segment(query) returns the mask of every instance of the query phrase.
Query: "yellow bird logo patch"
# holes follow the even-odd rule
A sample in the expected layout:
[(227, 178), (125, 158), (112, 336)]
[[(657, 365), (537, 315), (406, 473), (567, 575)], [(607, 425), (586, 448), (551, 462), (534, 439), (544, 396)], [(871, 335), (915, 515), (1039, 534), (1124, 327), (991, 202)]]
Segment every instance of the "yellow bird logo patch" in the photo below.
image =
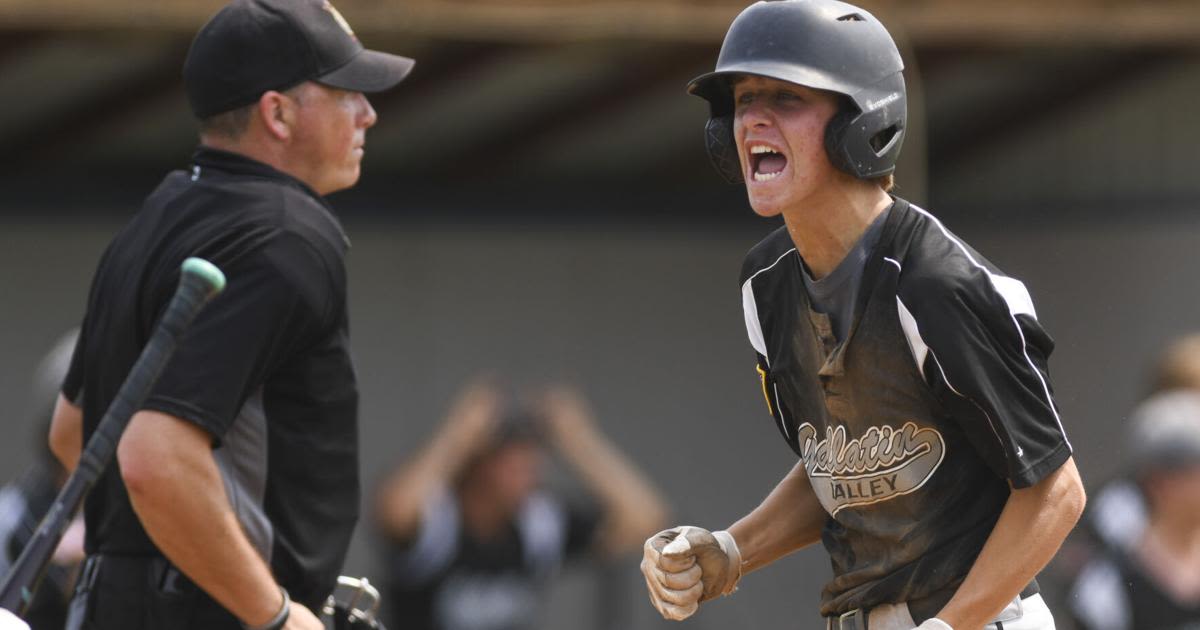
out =
[(762, 388), (762, 392), (769, 411), (772, 416), (775, 414), (768, 388), (768, 375), (761, 365), (756, 365), (756, 369), (760, 377)]

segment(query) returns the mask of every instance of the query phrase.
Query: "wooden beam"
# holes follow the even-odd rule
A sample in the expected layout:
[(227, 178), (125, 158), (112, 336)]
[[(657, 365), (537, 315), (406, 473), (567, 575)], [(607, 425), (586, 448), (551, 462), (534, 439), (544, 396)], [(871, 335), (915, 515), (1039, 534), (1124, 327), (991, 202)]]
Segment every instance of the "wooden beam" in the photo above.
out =
[(64, 154), (69, 154), (105, 125), (123, 117), (136, 116), (138, 112), (171, 92), (180, 85), (180, 68), (187, 49), (183, 45), (167, 45), (149, 68), (108, 85), (97, 93), (70, 105), (67, 109), (50, 112), (40, 120), (29, 121), (20, 133), (5, 139), (0, 149), (0, 170), (11, 172), (25, 172)]
[(968, 123), (940, 131), (930, 138), (929, 154), (933, 165), (949, 165), (961, 163), (1028, 128), (1076, 107), (1081, 103), (1098, 102), (1154, 69), (1181, 58), (1177, 53), (1156, 50), (1134, 52), (1121, 55), (1114, 59), (1101, 60), (1067, 73), (1049, 70), (1055, 76), (1049, 76), (1030, 93), (1023, 91), (1014, 93), (1003, 102), (990, 103), (976, 108)]
[(695, 50), (674, 48), (666, 50), (648, 50), (629, 55), (623, 64), (636, 70), (585, 83), (574, 93), (562, 100), (547, 98), (532, 99), (521, 120), (497, 129), (465, 146), (454, 159), (457, 171), (469, 173), (483, 173), (490, 177), (503, 174), (519, 154), (575, 127), (585, 125), (599, 117), (608, 116), (636, 102), (637, 95), (647, 90), (661, 87), (665, 81), (678, 78), (683, 72), (696, 67), (698, 55)]
[[(369, 44), (374, 37), (400, 34), (483, 41), (551, 42), (605, 39), (628, 39), (718, 43), (733, 17), (750, 2), (743, 0), (412, 0), (401, 2), (340, 0), (337, 4)], [(879, 15), (893, 30), (904, 30), (916, 46), (959, 44), (1011, 45), (1104, 45), (1122, 47), (1157, 45), (1200, 47), (1200, 2), (1185, 0), (1008, 0), (862, 0), (861, 5)], [(176, 30), (190, 34), (224, 3), (219, 0), (173, 0), (164, 3), (141, 0), (0, 0), (0, 29), (94, 30), (115, 29)]]

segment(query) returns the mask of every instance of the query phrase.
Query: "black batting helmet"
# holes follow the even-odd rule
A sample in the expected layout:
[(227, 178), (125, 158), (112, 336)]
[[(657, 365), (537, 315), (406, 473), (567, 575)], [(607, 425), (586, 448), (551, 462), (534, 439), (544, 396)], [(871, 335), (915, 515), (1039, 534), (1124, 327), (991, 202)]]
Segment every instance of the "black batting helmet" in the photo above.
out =
[(906, 94), (902, 71), (904, 66), (895, 43), (884, 26), (866, 10), (835, 0), (762, 0), (748, 7), (734, 20), (726, 36), (714, 71), (700, 76), (688, 83), (688, 92), (709, 100), (711, 113), (706, 129), (706, 142), (713, 165), (732, 184), (744, 180), (734, 144), (732, 127), (734, 107), (730, 78), (734, 75), (755, 75), (836, 93), (843, 97), (842, 107), (826, 128), (825, 147), (830, 160), (838, 168), (864, 180), (893, 173), (903, 139), (907, 110)]

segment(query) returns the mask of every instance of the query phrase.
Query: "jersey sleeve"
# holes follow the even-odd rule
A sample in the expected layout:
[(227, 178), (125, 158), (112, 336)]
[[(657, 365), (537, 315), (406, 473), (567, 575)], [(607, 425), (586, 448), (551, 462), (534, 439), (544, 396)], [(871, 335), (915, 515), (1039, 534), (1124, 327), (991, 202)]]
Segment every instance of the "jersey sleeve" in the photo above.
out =
[(1055, 404), (1046, 361), (1054, 348), (1052, 339), (1039, 324), (1030, 294), (1021, 282), (979, 266), (967, 274), (950, 279), (925, 280), (901, 291), (899, 308), (918, 366), (940, 400), (992, 471), (1019, 488), (1032, 486), (1062, 465), (1072, 453)]
[(77, 405), (81, 404), (84, 375), (84, 348), (86, 348), (85, 332), (87, 328), (86, 319), (80, 327), (80, 332), (76, 340), (71, 359), (60, 390), (63, 396), (68, 400)]
[[(85, 311), (70, 362), (61, 387), (61, 393), (68, 400), (77, 405), (82, 405), (83, 390), (86, 377), (86, 351), (89, 332), (88, 315)], [(89, 290), (88, 305), (94, 303), (98, 289), (98, 275), (111, 255), (112, 243), (103, 252), (93, 276)]]
[(318, 255), (300, 237), (283, 231), (253, 254), (240, 257), (235, 264), (224, 270), (228, 279), (227, 288), (201, 311), (179, 342), (175, 353), (141, 408), (163, 412), (197, 424), (210, 433), (218, 444), (247, 401), (283, 360), (314, 342), (329, 323), (327, 319), (331, 289), (327, 272)]

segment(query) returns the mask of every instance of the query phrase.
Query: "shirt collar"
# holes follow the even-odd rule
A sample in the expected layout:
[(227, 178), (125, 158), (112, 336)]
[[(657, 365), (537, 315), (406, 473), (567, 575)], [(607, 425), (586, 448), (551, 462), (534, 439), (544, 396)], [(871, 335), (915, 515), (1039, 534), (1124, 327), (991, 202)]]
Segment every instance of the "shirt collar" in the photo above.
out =
[(328, 208), (326, 200), (302, 181), (267, 164), (241, 154), (214, 148), (203, 145), (199, 145), (194, 152), (192, 160), (192, 175), (194, 179), (202, 175), (204, 170), (210, 168), (228, 173), (272, 179), (294, 184)]
[(302, 181), (267, 164), (244, 155), (199, 144), (193, 154), (191, 176), (193, 180), (201, 178), (205, 170), (210, 169), (230, 174), (265, 178), (296, 186), (310, 196), (325, 210), (329, 220), (333, 223), (346, 246), (350, 247), (350, 242), (336, 214), (327, 200)]

